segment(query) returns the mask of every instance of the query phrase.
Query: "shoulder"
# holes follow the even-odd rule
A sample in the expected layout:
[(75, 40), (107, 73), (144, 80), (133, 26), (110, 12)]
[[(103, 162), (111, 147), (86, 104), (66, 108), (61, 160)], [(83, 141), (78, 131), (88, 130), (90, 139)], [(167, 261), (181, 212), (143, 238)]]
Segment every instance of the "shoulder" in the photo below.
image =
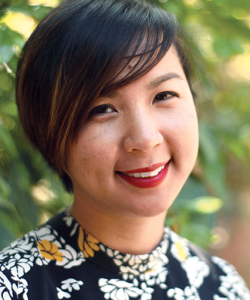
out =
[(35, 231), (33, 231), (12, 243), (9, 247), (7, 247), (0, 252), (0, 299), (27, 299), (27, 288), (28, 284), (25, 278), (24, 280), (24, 275), (29, 272), (34, 265), (34, 260), (38, 260), (42, 261), (36, 242)]
[(11, 245), (3, 249), (0, 253), (0, 265), (2, 270), (5, 269), (11, 270), (11, 273), (17, 275), (15, 276), (21, 277), (30, 270), (34, 263), (38, 265), (42, 265), (46, 262), (46, 258), (48, 258), (56, 260), (60, 260), (57, 250), (59, 245), (58, 240), (59, 239), (58, 234), (50, 225), (46, 224), (42, 226), (24, 235), (24, 236), (10, 244)]
[(66, 214), (59, 214), (53, 218), (47, 223), (36, 229), (26, 234), (21, 238), (12, 243), (0, 252), (0, 300), (21, 299), (27, 300), (31, 288), (33, 289), (38, 287), (38, 283), (41, 278), (44, 278), (44, 274), (49, 274), (58, 268), (67, 270), (74, 266), (81, 265), (84, 260), (83, 254), (72, 247), (68, 233), (66, 238), (60, 233), (67, 231), (72, 231), (72, 227), (66, 225), (72, 222)]
[(250, 300), (250, 293), (244, 281), (233, 266), (223, 259), (209, 254), (208, 252), (178, 235), (169, 229), (170, 245), (169, 249), (172, 256), (176, 258), (181, 263), (183, 270), (184, 268), (191, 284), (192, 285), (201, 288), (205, 286), (218, 291), (214, 295), (214, 300), (230, 299), (245, 300)]

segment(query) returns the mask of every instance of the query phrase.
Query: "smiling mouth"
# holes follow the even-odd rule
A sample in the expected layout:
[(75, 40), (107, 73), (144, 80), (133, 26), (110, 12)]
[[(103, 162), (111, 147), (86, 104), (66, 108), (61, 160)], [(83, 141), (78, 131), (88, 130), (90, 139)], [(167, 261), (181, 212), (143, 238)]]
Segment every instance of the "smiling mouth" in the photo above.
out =
[(160, 164), (155, 165), (149, 168), (140, 169), (132, 170), (124, 172), (117, 172), (118, 175), (124, 180), (128, 183), (136, 187), (143, 188), (152, 188), (157, 186), (161, 184), (167, 176), (169, 164), (170, 160), (168, 163), (164, 165)]

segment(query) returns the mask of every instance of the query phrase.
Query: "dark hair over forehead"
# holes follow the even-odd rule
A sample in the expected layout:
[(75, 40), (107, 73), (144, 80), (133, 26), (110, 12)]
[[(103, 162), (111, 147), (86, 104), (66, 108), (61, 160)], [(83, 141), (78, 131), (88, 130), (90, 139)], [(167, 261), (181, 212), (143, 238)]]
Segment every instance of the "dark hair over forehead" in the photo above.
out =
[[(38, 26), (25, 45), (18, 64), (16, 87), (18, 108), (21, 122), (30, 140), (40, 151), (45, 158), (61, 176), (67, 186), (64, 171), (69, 147), (76, 137), (80, 127), (86, 119), (91, 103), (103, 93), (117, 89), (136, 80), (146, 73), (158, 63), (168, 50), (171, 45), (175, 45), (188, 80), (190, 79), (190, 69), (186, 55), (180, 39), (180, 28), (176, 19), (173, 15), (142, 0), (66, 0), (51, 12)], [(121, 76), (122, 72), (134, 57), (139, 58), (136, 65), (126, 76)]]

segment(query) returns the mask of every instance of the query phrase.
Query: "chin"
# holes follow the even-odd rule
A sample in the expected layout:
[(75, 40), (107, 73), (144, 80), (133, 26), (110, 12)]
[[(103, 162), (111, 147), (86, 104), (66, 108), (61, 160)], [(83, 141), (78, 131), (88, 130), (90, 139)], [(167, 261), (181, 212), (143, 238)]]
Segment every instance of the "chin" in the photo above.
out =
[(162, 214), (166, 214), (168, 209), (172, 205), (173, 201), (168, 201), (164, 200), (166, 201), (158, 201), (160, 202), (154, 201), (149, 201), (146, 203), (142, 203), (144, 204), (139, 206), (141, 207), (136, 207), (134, 208), (134, 212), (133, 214), (139, 217), (155, 217)]

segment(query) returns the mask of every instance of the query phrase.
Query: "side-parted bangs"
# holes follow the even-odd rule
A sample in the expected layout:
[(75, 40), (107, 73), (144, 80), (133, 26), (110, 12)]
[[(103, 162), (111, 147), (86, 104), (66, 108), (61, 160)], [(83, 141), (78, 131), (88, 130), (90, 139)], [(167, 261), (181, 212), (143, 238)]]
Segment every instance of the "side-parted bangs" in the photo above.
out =
[[(172, 44), (177, 44), (180, 28), (175, 16), (142, 0), (66, 0), (51, 12), (38, 26), (25, 45), (18, 66), (16, 86), (18, 107), (21, 122), (27, 135), (32, 143), (65, 181), (65, 170), (69, 147), (76, 138), (79, 130), (86, 120), (92, 102), (101, 95), (126, 85), (141, 77), (156, 65), (166, 53)], [(186, 59), (179, 44), (176, 48), (179, 55), (188, 80), (189, 75), (183, 63)], [(136, 57), (136, 65), (128, 72), (123, 72), (128, 66)], [(64, 182), (70, 190), (70, 184)]]

